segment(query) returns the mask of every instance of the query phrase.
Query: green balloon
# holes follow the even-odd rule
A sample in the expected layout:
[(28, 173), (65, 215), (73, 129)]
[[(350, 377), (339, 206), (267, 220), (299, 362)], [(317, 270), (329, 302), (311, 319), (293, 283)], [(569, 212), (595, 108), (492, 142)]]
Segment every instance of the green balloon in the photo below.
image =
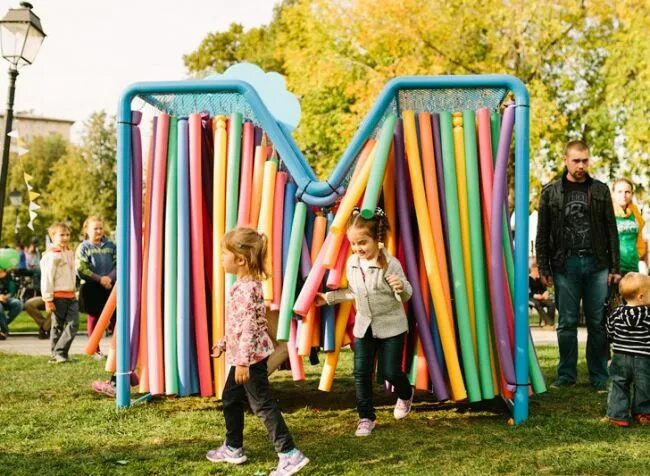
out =
[(5, 270), (14, 268), (19, 264), (20, 258), (18, 251), (14, 249), (10, 248), (2, 248), (0, 251), (0, 268)]

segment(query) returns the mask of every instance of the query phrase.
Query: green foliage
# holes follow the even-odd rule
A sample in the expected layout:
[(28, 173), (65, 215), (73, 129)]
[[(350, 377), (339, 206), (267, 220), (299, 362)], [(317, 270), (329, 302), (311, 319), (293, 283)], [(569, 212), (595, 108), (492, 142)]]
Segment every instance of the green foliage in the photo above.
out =
[[(116, 132), (115, 119), (102, 111), (92, 115), (85, 123), (80, 146), (74, 146), (60, 136), (36, 137), (29, 144), (29, 152), (19, 159), (11, 156), (8, 190), (16, 189), (24, 192), (23, 205), (18, 209), (20, 225), (16, 240), (27, 244), (34, 236), (43, 242), (50, 224), (55, 221), (69, 222), (73, 229), (73, 242), (79, 233), (83, 222), (88, 215), (99, 215), (105, 218), (107, 228), (111, 230), (116, 222)], [(27, 191), (23, 176), (24, 172), (31, 175), (33, 191), (42, 194), (36, 201), (41, 208), (37, 211), (38, 215), (34, 222), (34, 233), (26, 227), (29, 218)], [(10, 242), (14, 240), (15, 209), (8, 203), (5, 208), (3, 231), (4, 242)]]
[[(591, 144), (595, 176), (607, 180), (621, 173), (630, 174), (643, 190), (648, 188), (647, 162), (650, 68), (647, 57), (650, 22), (650, 5), (643, 1), (604, 2), (546, 1), (457, 0), (451, 1), (386, 0), (379, 5), (373, 0), (299, 0), (280, 4), (270, 25), (247, 31), (232, 27), (228, 32), (209, 34), (199, 49), (185, 58), (189, 71), (197, 72), (210, 68), (218, 70), (243, 59), (269, 69), (268, 57), (273, 57), (279, 67), (273, 69), (285, 74), (289, 88), (300, 97), (303, 115), (294, 137), (320, 176), (325, 176), (336, 162), (385, 83), (397, 75), (506, 73), (524, 80), (531, 95), (531, 197), (534, 204), (542, 184), (553, 178), (561, 168), (561, 151), (568, 139), (583, 138)], [(265, 49), (255, 48), (263, 30)]]
[[(436, 403), (427, 392), (416, 392), (414, 411), (405, 420), (395, 421), (392, 412), (395, 398), (376, 385), (375, 396), (379, 424), (371, 437), (363, 439), (354, 436), (356, 416), (351, 351), (344, 350), (331, 393), (317, 391), (321, 365), (306, 367), (307, 381), (293, 382), (289, 371), (275, 372), (271, 379), (274, 392), (298, 447), (312, 460), (303, 473), (312, 475), (533, 474), (647, 474), (650, 470), (647, 429), (635, 425), (623, 430), (598, 423), (604, 413), (607, 395), (595, 393), (587, 383), (584, 357), (579, 362), (580, 381), (576, 387), (531, 397), (530, 419), (516, 428), (506, 425), (508, 414), (504, 404), (498, 400), (477, 404)], [(261, 420), (249, 413), (245, 417), (245, 447), (249, 462), (239, 466), (213, 464), (205, 459), (205, 452), (222, 444), (225, 430), (220, 402), (206, 398), (160, 398), (124, 411), (116, 411), (114, 400), (91, 392), (91, 380), (109, 378), (101, 364), (84, 355), (74, 364), (47, 365), (47, 357), (0, 355), (0, 374), (6, 376), (0, 389), (3, 423), (0, 433), (0, 465), (6, 474), (19, 475), (81, 474), (234, 475), (268, 474), (278, 462)], [(538, 351), (547, 380), (553, 376), (558, 348), (542, 347)]]

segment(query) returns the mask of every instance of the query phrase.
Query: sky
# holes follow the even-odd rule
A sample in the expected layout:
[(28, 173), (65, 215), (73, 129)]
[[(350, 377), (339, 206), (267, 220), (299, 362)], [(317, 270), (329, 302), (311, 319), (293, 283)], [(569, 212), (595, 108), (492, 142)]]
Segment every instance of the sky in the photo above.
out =
[[(115, 115), (119, 97), (128, 84), (141, 81), (158, 81), (187, 79), (182, 57), (196, 49), (208, 33), (227, 30), (231, 23), (238, 22), (249, 28), (270, 22), (275, 0), (31, 0), (33, 11), (40, 19), (46, 37), (33, 64), (21, 68), (17, 79), (14, 111), (32, 111), (37, 115), (84, 122), (93, 112), (104, 110)], [(0, 110), (5, 111), (8, 83), (8, 62), (0, 58)], [(0, 0), (0, 16), (4, 17), (9, 8), (17, 8), (21, 0)]]

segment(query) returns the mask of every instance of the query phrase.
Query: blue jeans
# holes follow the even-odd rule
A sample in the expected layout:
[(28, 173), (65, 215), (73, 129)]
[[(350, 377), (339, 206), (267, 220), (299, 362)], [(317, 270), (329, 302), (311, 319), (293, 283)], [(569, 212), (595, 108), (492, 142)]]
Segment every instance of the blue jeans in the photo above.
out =
[[(650, 414), (650, 357), (614, 353), (610, 367), (611, 383), (607, 407), (607, 417), (618, 420), (627, 420), (631, 410), (633, 415)], [(635, 387), (632, 393), (632, 383)]]
[(379, 352), (379, 363), (385, 379), (393, 385), (399, 398), (405, 400), (410, 399), (412, 395), (412, 388), (408, 379), (401, 368), (401, 364), (404, 341), (404, 333), (399, 335), (383, 339), (373, 337), (371, 327), (369, 327), (363, 338), (355, 337), (354, 358), (354, 370), (357, 406), (359, 418), (366, 418), (374, 421), (376, 418), (375, 409), (373, 405), (373, 392), (372, 375), (376, 356)]
[(590, 383), (599, 384), (608, 380), (607, 368), (608, 350), (604, 322), (604, 307), (608, 290), (607, 278), (609, 273), (607, 268), (600, 268), (592, 256), (570, 256), (566, 259), (564, 271), (554, 273), (555, 292), (559, 313), (559, 318), (557, 330), (560, 358), (557, 369), (559, 378), (571, 382), (577, 381), (577, 360), (578, 356), (577, 331), (581, 300), (582, 301), (588, 332), (586, 355)]
[(0, 303), (0, 331), (6, 334), (8, 333), (8, 327), (11, 322), (18, 316), (22, 309), (22, 303), (19, 299), (13, 298), (8, 298), (7, 302), (3, 303)]

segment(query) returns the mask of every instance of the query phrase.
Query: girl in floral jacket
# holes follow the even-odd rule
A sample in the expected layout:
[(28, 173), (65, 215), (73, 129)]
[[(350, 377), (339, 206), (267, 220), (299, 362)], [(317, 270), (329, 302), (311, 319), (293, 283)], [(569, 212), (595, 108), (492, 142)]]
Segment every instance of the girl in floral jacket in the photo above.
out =
[(239, 227), (227, 233), (222, 240), (222, 262), (225, 272), (237, 275), (237, 280), (230, 290), (226, 313), (225, 339), (214, 346), (216, 358), (225, 350), (227, 363), (231, 366), (223, 393), (223, 409), (226, 426), (226, 439), (222, 446), (207, 453), (207, 460), (241, 465), (247, 459), (243, 451), (244, 404), (247, 398), (253, 412), (264, 422), (279, 458), (278, 468), (270, 475), (288, 475), (296, 473), (310, 461), (295, 445), (275, 400), (270, 393), (267, 372), (267, 361), (273, 350), (273, 345), (267, 329), (267, 321), (261, 280), (267, 276), (264, 266), (267, 249), (267, 237), (250, 228)]

